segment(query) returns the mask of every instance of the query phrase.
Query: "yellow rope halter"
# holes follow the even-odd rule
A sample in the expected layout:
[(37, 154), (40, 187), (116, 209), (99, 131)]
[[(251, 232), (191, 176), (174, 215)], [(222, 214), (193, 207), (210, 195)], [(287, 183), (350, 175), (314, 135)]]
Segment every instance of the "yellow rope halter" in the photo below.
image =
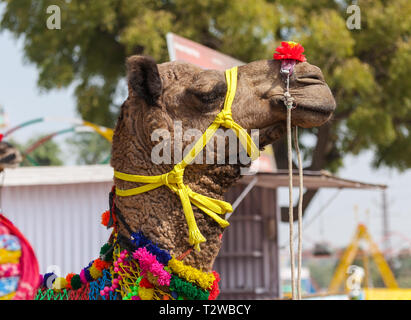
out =
[(233, 211), (231, 204), (227, 202), (211, 198), (197, 193), (191, 190), (188, 186), (184, 184), (183, 178), (185, 167), (191, 163), (207, 144), (220, 126), (232, 129), (252, 160), (258, 159), (259, 151), (249, 135), (242, 127), (233, 120), (231, 108), (235, 95), (237, 86), (237, 66), (225, 71), (227, 86), (227, 93), (225, 99), (223, 110), (218, 114), (212, 124), (208, 127), (204, 133), (197, 141), (194, 146), (181, 162), (175, 165), (171, 171), (162, 175), (150, 176), (135, 175), (114, 171), (114, 176), (119, 179), (126, 181), (133, 182), (145, 183), (145, 185), (135, 188), (123, 190), (115, 188), (117, 196), (130, 196), (140, 194), (157, 188), (164, 185), (179, 195), (188, 226), (189, 234), (189, 242), (196, 250), (200, 251), (199, 244), (206, 241), (206, 240), (199, 230), (195, 220), (191, 204), (193, 204), (215, 220), (220, 226), (224, 228), (228, 226), (229, 222), (218, 216)]

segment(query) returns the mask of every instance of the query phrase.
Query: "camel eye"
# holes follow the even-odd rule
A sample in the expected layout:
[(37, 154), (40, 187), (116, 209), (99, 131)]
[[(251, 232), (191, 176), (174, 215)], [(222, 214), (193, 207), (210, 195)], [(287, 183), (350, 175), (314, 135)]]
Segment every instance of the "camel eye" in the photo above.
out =
[(206, 103), (210, 103), (220, 99), (222, 98), (220, 97), (224, 97), (226, 89), (226, 84), (221, 82), (218, 82), (214, 87), (209, 90), (206, 91), (201, 88), (188, 88), (189, 93), (193, 94), (195, 96), (202, 102)]
[(215, 82), (211, 82), (211, 81), (207, 83), (202, 81), (198, 81), (192, 84), (186, 91), (188, 95), (192, 100), (194, 106), (202, 112), (207, 112), (212, 111), (216, 109), (223, 103), (227, 88), (226, 83), (221, 81)]

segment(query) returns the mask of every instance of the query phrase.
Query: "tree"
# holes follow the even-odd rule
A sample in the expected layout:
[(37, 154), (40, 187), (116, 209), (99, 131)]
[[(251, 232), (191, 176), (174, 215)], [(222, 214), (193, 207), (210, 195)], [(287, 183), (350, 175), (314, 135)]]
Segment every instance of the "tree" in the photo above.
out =
[(103, 138), (99, 135), (95, 133), (82, 133), (84, 134), (74, 136), (66, 140), (73, 150), (73, 154), (76, 154), (76, 164), (100, 164), (109, 162), (111, 149), (111, 144), (107, 140)]
[[(17, 37), (23, 37), (25, 41), (24, 51), (27, 59), (39, 68), (38, 86), (46, 90), (63, 87), (75, 82), (78, 110), (84, 119), (108, 126), (113, 126), (118, 108), (113, 101), (119, 89), (119, 81), (125, 77), (124, 63), (126, 56), (133, 54), (151, 55), (160, 63), (168, 60), (165, 36), (168, 31), (176, 33), (247, 62), (271, 57), (274, 50), (281, 40), (297, 40), (304, 45), (309, 62), (320, 66), (337, 100), (338, 108), (332, 121), (322, 127), (302, 131), (301, 135), (313, 137), (314, 144), (304, 143), (302, 147), (306, 169), (312, 170), (327, 169), (335, 173), (341, 166), (344, 156), (370, 149), (374, 151), (373, 164), (377, 167), (382, 165), (404, 170), (411, 166), (411, 139), (410, 135), (411, 113), (411, 44), (410, 40), (411, 20), (411, 6), (409, 0), (362, 0), (359, 4), (361, 11), (361, 30), (349, 30), (345, 22), (349, 18), (347, 7), (353, 3), (347, 0), (244, 0), (240, 1), (220, 0), (191, 1), (187, 0), (102, 0), (90, 2), (79, 0), (35, 0), (0, 0), (7, 4), (1, 23), (1, 29), (10, 31)], [(61, 7), (61, 30), (49, 30), (45, 27), (47, 18), (46, 7), (53, 4)], [(279, 168), (285, 167), (284, 140), (274, 144)], [(303, 207), (306, 207), (315, 195), (315, 191), (307, 190)]]
[(23, 159), (21, 166), (59, 166), (64, 164), (61, 158), (61, 150), (59, 146), (55, 141), (49, 140), (43, 143), (36, 148), (31, 152), (27, 154), (24, 152), (43, 137), (42, 135), (39, 135), (30, 139), (24, 144), (19, 143), (14, 140), (11, 140), (10, 143), (14, 146), (22, 153)]

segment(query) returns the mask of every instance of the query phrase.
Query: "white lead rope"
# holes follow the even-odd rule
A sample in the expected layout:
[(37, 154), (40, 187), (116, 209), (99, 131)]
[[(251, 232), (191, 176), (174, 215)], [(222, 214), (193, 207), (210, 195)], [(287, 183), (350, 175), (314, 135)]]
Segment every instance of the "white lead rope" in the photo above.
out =
[(301, 298), (301, 280), (302, 258), (302, 213), (303, 191), (303, 169), (301, 155), (298, 143), (298, 128), (296, 125), (294, 133), (294, 144), (296, 151), (298, 160), (299, 180), (299, 191), (298, 214), (298, 259), (297, 257), (298, 264), (297, 287), (297, 299), (300, 300)]
[(290, 253), (291, 275), (291, 283), (292, 299), (295, 300), (296, 296), (295, 289), (296, 291), (295, 272), (295, 259), (294, 252), (293, 219), (293, 180), (292, 161), (292, 157), (291, 120), (291, 108), (287, 107), (287, 133), (288, 155), (288, 160), (289, 182), (289, 239)]
[(295, 127), (294, 136), (294, 142), (298, 159), (299, 177), (299, 191), (298, 214), (298, 250), (297, 273), (297, 284), (295, 277), (295, 264), (293, 218), (293, 178), (292, 155), (292, 143), (291, 120), (291, 112), (294, 106), (294, 101), (289, 92), (289, 80), (290, 74), (288, 70), (281, 70), (286, 76), (286, 90), (284, 94), (285, 100), (284, 102), (287, 108), (287, 133), (288, 155), (289, 186), (289, 230), (290, 238), (289, 236), (290, 253), (292, 300), (301, 300), (301, 278), (302, 256), (302, 211), (303, 189), (303, 170), (300, 150), (298, 144), (298, 134), (297, 127)]

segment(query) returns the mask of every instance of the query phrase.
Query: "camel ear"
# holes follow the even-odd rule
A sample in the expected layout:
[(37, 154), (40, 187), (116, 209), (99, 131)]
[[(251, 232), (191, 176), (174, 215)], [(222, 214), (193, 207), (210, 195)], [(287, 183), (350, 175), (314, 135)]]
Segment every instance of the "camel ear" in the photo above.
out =
[(128, 80), (129, 92), (132, 96), (142, 98), (150, 105), (156, 105), (159, 98), (162, 92), (162, 84), (156, 62), (153, 58), (145, 56), (139, 56), (135, 55), (128, 58), (126, 62)]

